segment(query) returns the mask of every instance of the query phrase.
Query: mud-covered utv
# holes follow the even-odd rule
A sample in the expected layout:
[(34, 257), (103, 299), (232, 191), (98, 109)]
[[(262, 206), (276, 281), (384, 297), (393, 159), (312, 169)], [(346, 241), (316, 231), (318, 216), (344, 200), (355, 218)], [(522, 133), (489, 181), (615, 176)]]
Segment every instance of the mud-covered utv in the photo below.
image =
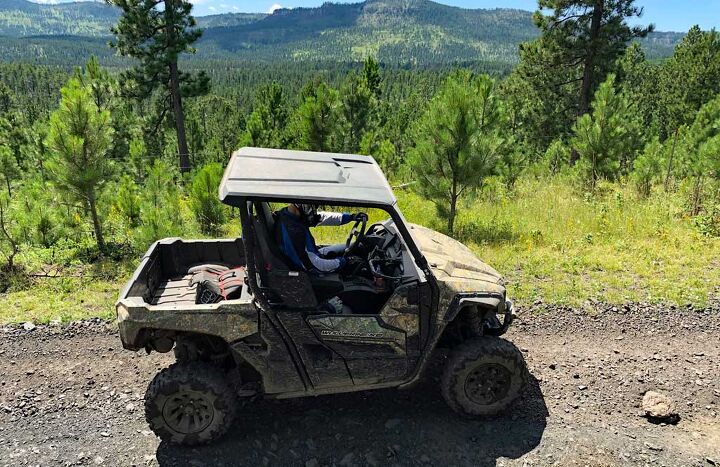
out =
[[(220, 201), (239, 210), (243, 238), (227, 240), (161, 240), (152, 245), (116, 303), (120, 335), (125, 349), (164, 352), (174, 351), (177, 362), (155, 376), (146, 393), (146, 418), (157, 436), (171, 443), (200, 444), (221, 436), (233, 422), (241, 398), (256, 396), (285, 398), (395, 387), (404, 389), (417, 381), (438, 349), (449, 349), (442, 379), (442, 395), (455, 411), (468, 416), (492, 415), (508, 407), (520, 394), (528, 378), (523, 357), (514, 345), (500, 338), (512, 321), (513, 310), (499, 274), (477, 258), (467, 247), (444, 235), (404, 220), (389, 184), (373, 159), (367, 156), (245, 148), (233, 154), (219, 188)], [(277, 216), (270, 203), (277, 207), (285, 203), (376, 209), (387, 214), (385, 221), (366, 226), (366, 216), (358, 216), (347, 237), (344, 254), (362, 258), (351, 272), (323, 274), (293, 265), (278, 243)]]

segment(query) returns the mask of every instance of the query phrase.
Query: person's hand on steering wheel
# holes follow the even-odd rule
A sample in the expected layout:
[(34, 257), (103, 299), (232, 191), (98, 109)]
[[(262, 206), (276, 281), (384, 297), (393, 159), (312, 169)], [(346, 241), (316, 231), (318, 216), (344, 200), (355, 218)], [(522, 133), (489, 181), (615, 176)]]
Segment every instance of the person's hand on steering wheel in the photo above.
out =
[(352, 253), (358, 245), (364, 236), (368, 219), (367, 213), (360, 212), (353, 215), (354, 224), (348, 236), (346, 243), (346, 247), (343, 256), (346, 257)]
[(358, 212), (353, 215), (353, 220), (359, 222), (367, 223), (368, 219), (368, 215), (366, 213), (362, 212)]

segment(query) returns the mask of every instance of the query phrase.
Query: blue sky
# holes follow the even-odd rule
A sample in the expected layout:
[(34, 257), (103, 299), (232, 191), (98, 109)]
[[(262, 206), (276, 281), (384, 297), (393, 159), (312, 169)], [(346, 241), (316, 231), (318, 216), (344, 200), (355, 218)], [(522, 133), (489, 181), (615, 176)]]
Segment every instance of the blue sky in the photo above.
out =
[[(669, 31), (685, 31), (695, 24), (699, 24), (703, 29), (720, 28), (720, 1), (716, 0), (637, 0), (637, 5), (645, 7), (645, 13), (640, 23), (654, 22), (658, 30)], [(268, 12), (280, 6), (288, 8), (307, 6), (319, 6), (326, 0), (190, 0), (195, 6), (195, 15), (215, 14), (225, 12)], [(537, 4), (536, 0), (438, 0), (442, 3), (467, 8), (494, 8), (499, 7), (518, 8), (528, 10), (534, 10)], [(40, 3), (55, 3), (68, 0), (34, 0)], [(337, 2), (349, 3), (357, 0), (333, 0)]]

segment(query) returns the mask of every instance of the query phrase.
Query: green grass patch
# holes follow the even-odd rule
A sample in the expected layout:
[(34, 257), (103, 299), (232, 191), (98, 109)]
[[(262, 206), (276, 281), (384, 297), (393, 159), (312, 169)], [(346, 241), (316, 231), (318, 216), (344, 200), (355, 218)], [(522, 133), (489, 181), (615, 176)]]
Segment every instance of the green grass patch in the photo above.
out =
[[(679, 194), (656, 192), (648, 200), (639, 200), (630, 188), (617, 185), (605, 185), (598, 196), (590, 197), (577, 192), (569, 179), (557, 177), (552, 179), (524, 179), (519, 182), (513, 193), (496, 193), (492, 190), (462, 206), (456, 225), (457, 237), (467, 244), (482, 259), (505, 275), (510, 295), (523, 304), (537, 299), (579, 307), (589, 299), (619, 304), (630, 301), (679, 304), (692, 303), (703, 307), (717, 293), (716, 284), (720, 283), (720, 239), (702, 235), (689, 217), (685, 217), (683, 199)], [(399, 202), (407, 220), (442, 229), (444, 224), (437, 218), (433, 205), (410, 193), (400, 193)]]
[(36, 269), (23, 279), (23, 286), (11, 286), (7, 292), (0, 294), (0, 323), (8, 323), (30, 321), (41, 323), (56, 321), (65, 322), (93, 317), (108, 319), (113, 318), (115, 314), (114, 304), (122, 287), (132, 274), (137, 261), (125, 260), (118, 262), (104, 260), (91, 265), (75, 264), (56, 266), (45, 265), (43, 269)]
[[(589, 300), (620, 304), (630, 301), (704, 305), (717, 294), (716, 284), (720, 284), (720, 239), (703, 235), (691, 218), (686, 217), (682, 194), (657, 192), (645, 200), (638, 200), (631, 189), (616, 184), (602, 186), (598, 196), (590, 197), (574, 189), (569, 179), (558, 177), (550, 179), (521, 179), (512, 194), (490, 183), (483, 194), (462, 204), (456, 224), (456, 237), (465, 243), (483, 260), (506, 276), (510, 296), (522, 305), (538, 300), (580, 307)], [(94, 257), (91, 246), (61, 246), (51, 250), (36, 249), (23, 251), (19, 259), (25, 271), (33, 274), (57, 271), (61, 277), (4, 278), (8, 290), (0, 295), (0, 322), (48, 322), (54, 320), (67, 321), (90, 317), (113, 318), (115, 300), (137, 264), (139, 255), (128, 255), (120, 261), (105, 260), (89, 265), (85, 262)], [(443, 231), (445, 222), (438, 218), (433, 204), (409, 191), (397, 190), (399, 205), (408, 221)], [(345, 242), (349, 226), (314, 228), (318, 244)], [(227, 236), (239, 235), (239, 222), (235, 215), (225, 228)], [(370, 210), (370, 222), (377, 222), (387, 217), (383, 211)], [(189, 225), (187, 238), (198, 237), (196, 230)]]

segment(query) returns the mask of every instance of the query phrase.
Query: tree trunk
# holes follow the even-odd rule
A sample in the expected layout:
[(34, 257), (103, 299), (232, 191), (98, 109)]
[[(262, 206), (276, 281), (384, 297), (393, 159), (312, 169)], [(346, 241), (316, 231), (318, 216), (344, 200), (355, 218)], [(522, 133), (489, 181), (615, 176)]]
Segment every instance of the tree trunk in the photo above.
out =
[[(176, 55), (170, 62), (169, 66), (170, 78), (170, 91), (175, 123), (178, 145), (180, 168), (181, 172), (188, 172), (191, 168), (185, 128), (185, 122), (180, 89), (180, 80)], [(174, 5), (174, 0), (165, 0), (165, 16), (167, 37), (171, 47), (175, 46), (174, 19), (175, 10)]]
[(0, 228), (3, 234), (11, 247), (11, 252), (7, 256), (7, 270), (14, 270), (14, 257), (18, 254), (19, 250), (18, 244), (10, 234), (6, 226), (5, 219), (5, 208), (0, 200)]
[(672, 170), (673, 159), (679, 132), (679, 128), (675, 130), (673, 138), (673, 143), (671, 148), (671, 152), (668, 159), (668, 164), (666, 176), (664, 184), (664, 188), (665, 192), (668, 192), (670, 187), (670, 181)]
[(583, 76), (581, 86), (578, 115), (579, 117), (589, 112), (594, 78), (593, 74), (594, 70), (597, 41), (600, 31), (601, 23), (604, 10), (604, 0), (595, 0), (594, 4), (590, 30), (590, 38), (589, 48), (584, 63)]
[[(596, 48), (596, 42), (600, 32), (601, 23), (604, 10), (604, 0), (595, 0), (593, 10), (590, 29), (590, 42), (584, 62), (583, 67), (583, 74), (579, 98), (578, 113), (578, 118), (589, 112), (594, 80), (594, 72)], [(579, 154), (575, 148), (572, 148), (570, 161), (573, 165), (579, 158)]]
[(695, 216), (699, 215), (700, 213), (702, 201), (702, 194), (703, 176), (699, 174), (696, 178), (693, 189), (692, 215)]
[(101, 252), (105, 253), (105, 244), (101, 226), (98, 215), (97, 210), (96, 201), (94, 191), (88, 195), (88, 204), (90, 211), (92, 219), (94, 231), (98, 248)]
[(456, 207), (458, 198), (457, 191), (457, 184), (455, 180), (453, 180), (452, 187), (450, 203), (450, 207), (448, 219), (448, 232), (451, 237), (454, 232), (454, 225), (456, 214)]
[(178, 67), (176, 62), (172, 62), (170, 65), (171, 93), (172, 103), (175, 120), (175, 124), (177, 136), (181, 172), (187, 172), (191, 169), (189, 154), (186, 137), (184, 116), (180, 92)]

